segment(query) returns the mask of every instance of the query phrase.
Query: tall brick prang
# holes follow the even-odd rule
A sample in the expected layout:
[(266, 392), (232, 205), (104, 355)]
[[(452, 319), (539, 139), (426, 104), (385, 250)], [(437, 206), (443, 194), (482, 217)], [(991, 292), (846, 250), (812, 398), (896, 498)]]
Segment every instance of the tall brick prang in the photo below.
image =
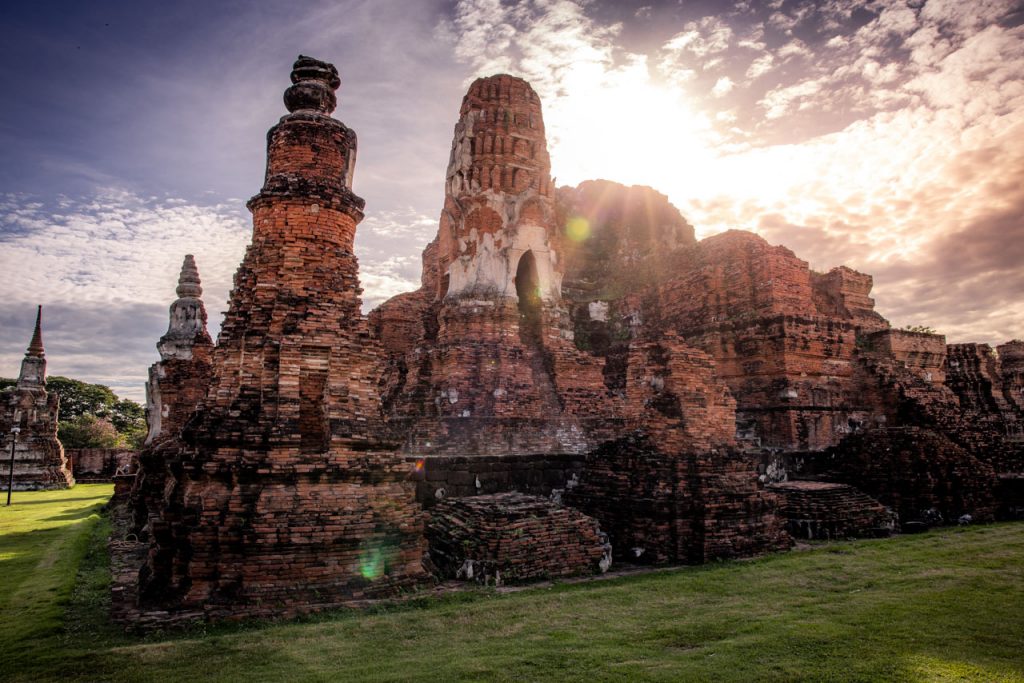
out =
[(603, 360), (582, 353), (573, 345), (568, 312), (560, 295), (563, 267), (559, 244), (561, 237), (554, 210), (548, 154), (540, 99), (527, 82), (507, 74), (476, 79), (463, 99), (454, 133), (437, 238), (424, 250), (423, 285), (419, 291), (391, 299), (371, 315), (372, 326), (392, 355), (385, 388), (385, 406), (394, 421), (408, 423), (406, 449), (417, 453), (502, 454), (553, 452), (582, 453), (589, 444), (579, 420), (610, 396), (602, 379)]
[(42, 338), (41, 307), (39, 305), (32, 337), (23, 360), (16, 386), (0, 394), (0, 433), (3, 437), (3, 480), (6, 485), (8, 473), (8, 459), (14, 428), (18, 429), (14, 460), (13, 489), (18, 490), (62, 489), (73, 486), (75, 482), (62, 446), (57, 436), (59, 396), (46, 390), (46, 361)]
[(358, 597), (385, 594), (424, 577), (422, 524), (407, 466), (384, 435), (378, 394), (379, 356), (360, 310), (358, 267), (352, 244), (365, 202), (351, 191), (356, 149), (356, 134), (332, 116), (340, 80), (334, 66), (305, 56), (296, 61), (284, 100), (289, 111), (269, 133), (265, 186), (248, 204), (253, 214), (253, 237), (235, 277), (228, 310), (212, 360), (212, 377), (204, 402), (184, 431), (179, 456), (170, 465), (172, 490), (158, 520), (151, 521), (153, 542), (142, 578), (143, 604), (204, 611), (209, 616), (284, 615), (318, 609)]

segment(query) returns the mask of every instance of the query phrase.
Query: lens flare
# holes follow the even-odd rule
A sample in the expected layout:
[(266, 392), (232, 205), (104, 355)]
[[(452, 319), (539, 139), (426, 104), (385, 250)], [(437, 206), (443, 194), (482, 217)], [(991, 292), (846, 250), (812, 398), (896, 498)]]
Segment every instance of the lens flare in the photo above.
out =
[(565, 229), (566, 234), (569, 239), (575, 242), (582, 242), (589, 238), (591, 231), (589, 221), (585, 218), (578, 216), (574, 216), (567, 221)]
[(368, 580), (374, 580), (380, 578), (384, 572), (384, 554), (378, 546), (373, 548), (365, 548), (360, 554), (359, 564), (362, 577)]

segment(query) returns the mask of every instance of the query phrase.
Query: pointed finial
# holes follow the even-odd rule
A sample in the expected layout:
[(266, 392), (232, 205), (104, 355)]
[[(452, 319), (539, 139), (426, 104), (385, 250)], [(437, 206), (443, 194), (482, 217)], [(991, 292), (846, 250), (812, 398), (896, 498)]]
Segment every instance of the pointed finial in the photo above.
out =
[(179, 298), (199, 298), (202, 294), (201, 282), (193, 254), (186, 255), (180, 272), (178, 285), (176, 289), (176, 293)]
[(40, 358), (44, 356), (44, 350), (41, 331), (41, 304), (37, 309), (37, 314), (33, 336), (27, 350), (26, 355)]

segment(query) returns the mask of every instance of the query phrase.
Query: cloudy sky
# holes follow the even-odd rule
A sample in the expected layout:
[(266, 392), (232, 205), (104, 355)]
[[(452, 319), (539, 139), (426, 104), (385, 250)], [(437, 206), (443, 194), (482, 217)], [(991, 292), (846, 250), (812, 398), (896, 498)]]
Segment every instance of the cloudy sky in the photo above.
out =
[(668, 195), (704, 237), (733, 227), (753, 230), (823, 269), (843, 263), (874, 275), (877, 309), (896, 325), (931, 325), (954, 341), (997, 342), (1024, 335), (1024, 9), (1020, 0), (825, 0), (715, 1), (539, 0), (191, 1), (93, 1), (14, 4), (0, 16), (0, 90), (5, 94), (0, 116), (0, 376), (16, 375), (38, 303), (43, 304), (49, 372), (107, 384), (137, 400), (166, 320), (182, 256), (195, 253), (215, 335), (234, 272), (250, 234), (245, 202), (263, 183), (265, 132), (284, 112), (281, 97), (292, 61), (300, 52), (336, 63), (343, 78), (336, 116), (358, 132), (360, 148), (354, 190), (368, 201), (357, 239), (367, 309), (419, 282), (419, 252), (435, 233), (452, 130), (465, 87), (476, 77), (504, 71), (527, 78), (542, 97), (554, 173), (561, 185), (596, 177), (652, 186)]

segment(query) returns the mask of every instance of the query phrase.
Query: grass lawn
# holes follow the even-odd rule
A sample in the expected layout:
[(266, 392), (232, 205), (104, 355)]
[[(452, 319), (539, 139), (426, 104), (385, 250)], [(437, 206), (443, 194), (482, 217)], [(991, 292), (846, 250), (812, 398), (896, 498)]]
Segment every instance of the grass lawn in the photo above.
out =
[(104, 540), (108, 527), (96, 511), (111, 487), (81, 485), (65, 493), (17, 493), (15, 507), (0, 510), (0, 673), (7, 680), (159, 681), (522, 680), (701, 680), (722, 681), (799, 680), (1024, 681), (1024, 523), (937, 530), (924, 535), (824, 545), (810, 551), (577, 584), (499, 594), (484, 590), (366, 612), (340, 612), (297, 623), (220, 626), (142, 637), (127, 637), (104, 621), (108, 587)]

